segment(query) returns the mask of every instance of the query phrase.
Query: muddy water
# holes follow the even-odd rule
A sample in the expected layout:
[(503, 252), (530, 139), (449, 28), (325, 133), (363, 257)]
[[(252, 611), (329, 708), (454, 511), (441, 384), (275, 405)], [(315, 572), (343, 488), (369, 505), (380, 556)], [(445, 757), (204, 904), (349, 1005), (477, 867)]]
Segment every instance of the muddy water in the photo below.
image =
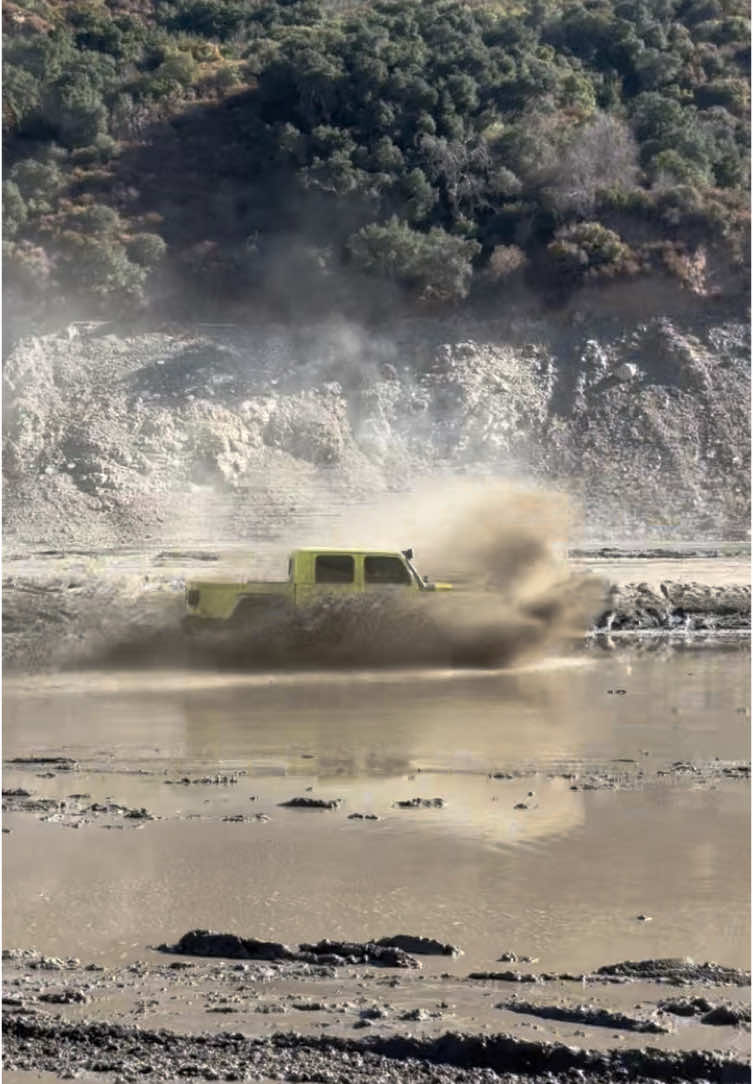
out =
[[(748, 786), (740, 781), (661, 774), (673, 760), (708, 764), (749, 758), (748, 651), (744, 644), (724, 650), (680, 651), (663, 656), (586, 654), (507, 671), (308, 674), (82, 673), (8, 680), (5, 690), (4, 785), (59, 799), (78, 792), (148, 810), (159, 819), (132, 827), (123, 821), (108, 830), (96, 819), (76, 829), (19, 812), (4, 817), (4, 943), (106, 963), (151, 957), (149, 947), (200, 926), (295, 943), (327, 936), (360, 940), (397, 932), (417, 933), (460, 944), (466, 957), (437, 961), (438, 970), (489, 968), (506, 949), (540, 958), (543, 967), (585, 969), (619, 959), (682, 955), (748, 966)], [(20, 769), (6, 763), (11, 757), (61, 755), (77, 759), (73, 772)], [(344, 799), (339, 809), (307, 811), (277, 805), (309, 790), (316, 797)], [(416, 796), (445, 799), (444, 808), (400, 809), (393, 803)], [(238, 782), (224, 785), (174, 781), (236, 771)], [(226, 822), (222, 817), (262, 813), (269, 821)], [(348, 820), (351, 812), (376, 813), (377, 821)]]

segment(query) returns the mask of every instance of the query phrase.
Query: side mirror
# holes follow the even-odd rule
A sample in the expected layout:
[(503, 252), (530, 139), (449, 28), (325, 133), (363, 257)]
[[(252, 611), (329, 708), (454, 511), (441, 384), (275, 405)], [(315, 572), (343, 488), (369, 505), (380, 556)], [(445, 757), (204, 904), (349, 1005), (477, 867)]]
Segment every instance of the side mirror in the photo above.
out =
[(428, 583), (429, 581), (429, 577), (426, 575), (423, 576), (423, 581), (424, 583)]
[(402, 551), (403, 554), (409, 561), (413, 559), (413, 548), (409, 548)]

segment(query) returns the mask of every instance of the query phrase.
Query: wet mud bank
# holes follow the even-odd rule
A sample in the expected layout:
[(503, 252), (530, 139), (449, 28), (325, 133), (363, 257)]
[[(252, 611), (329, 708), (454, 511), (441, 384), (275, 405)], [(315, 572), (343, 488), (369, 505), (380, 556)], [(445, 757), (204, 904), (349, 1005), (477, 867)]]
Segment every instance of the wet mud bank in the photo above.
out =
[[(325, 939), (315, 944), (302, 944), (295, 950), (281, 943), (241, 937), (231, 934), (220, 934), (204, 930), (193, 930), (185, 934), (174, 945), (162, 944), (158, 949), (163, 952), (196, 956), (225, 957), (254, 960), (287, 960), (327, 966), (341, 966), (365, 963), (380, 967), (419, 968), (419, 961), (398, 945), (402, 940), (420, 942), (418, 938), (386, 938), (360, 943)], [(449, 955), (453, 954), (452, 945), (450, 949)]]
[(649, 1050), (618, 1050), (602, 1053), (560, 1045), (520, 1041), (506, 1035), (473, 1036), (451, 1033), (429, 1041), (409, 1037), (350, 1039), (304, 1037), (289, 1033), (276, 1034), (267, 1039), (249, 1039), (238, 1033), (228, 1035), (184, 1036), (162, 1029), (158, 1031), (103, 1024), (65, 1024), (15, 1016), (4, 1027), (6, 1067), (61, 1072), (68, 1078), (84, 1073), (116, 1074), (119, 1080), (192, 1078), (203, 1080), (260, 1080), (261, 1076), (290, 1081), (347, 1081), (383, 1084), (394, 1081), (466, 1082), (470, 1084), (512, 1079), (558, 1081), (588, 1080), (608, 1082), (627, 1079), (635, 1081), (710, 1081), (725, 1084), (742, 1084), (749, 1079), (750, 1067), (744, 1060), (723, 1054), (697, 1051), (665, 1054)]
[[(708, 964), (696, 968), (687, 961), (644, 961), (646, 975), (623, 977), (623, 986), (590, 988), (588, 1005), (560, 995), (575, 982), (559, 982), (559, 998), (540, 993), (537, 1000), (519, 998), (508, 981), (482, 986), (441, 971), (422, 976), (413, 970), (387, 979), (367, 966), (321, 967), (283, 957), (241, 963), (235, 958), (163, 964), (142, 961), (113, 970), (75, 960), (46, 957), (27, 949), (4, 951), (3, 1058), (5, 1070), (49, 1071), (65, 1079), (81, 1075), (116, 1081), (192, 1079), (221, 1080), (463, 1082), (478, 1084), (515, 1079), (550, 1082), (644, 1080), (736, 1082), (749, 1079), (749, 1065), (739, 1033), (750, 1026), (746, 1002), (721, 1000), (706, 990)], [(695, 996), (673, 1001), (656, 997), (667, 964), (682, 965)], [(706, 1009), (700, 1023), (716, 1024), (718, 1050), (703, 1049), (696, 1005)], [(651, 1033), (652, 1047), (624, 1046), (635, 1033)], [(742, 971), (736, 975), (741, 985), (751, 980)], [(486, 1021), (483, 1033), (478, 1028), (479, 1015)], [(524, 1029), (543, 1031), (535, 1038)]]
[(751, 589), (749, 585), (737, 584), (715, 586), (692, 582), (662, 581), (655, 590), (646, 583), (612, 586), (607, 593), (607, 606), (594, 622), (593, 630), (597, 632), (663, 630), (702, 631), (725, 630), (750, 630)]

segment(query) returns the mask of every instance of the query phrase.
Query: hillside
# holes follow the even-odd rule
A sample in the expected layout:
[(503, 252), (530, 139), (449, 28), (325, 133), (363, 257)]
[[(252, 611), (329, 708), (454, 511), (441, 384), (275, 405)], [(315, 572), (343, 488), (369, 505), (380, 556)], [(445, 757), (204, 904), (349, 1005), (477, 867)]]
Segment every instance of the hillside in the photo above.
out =
[(22, 0), (4, 5), (4, 194), (6, 318), (14, 331), (66, 319), (154, 312), (170, 316), (300, 318), (329, 311), (377, 319), (398, 309), (430, 312), (471, 303), (493, 313), (527, 292), (554, 306), (582, 286), (669, 276), (702, 297), (734, 297), (745, 289), (748, 261), (749, 19), (742, 0), (531, 0), (524, 6), (461, 4), (444, 0), (386, 0), (370, 5), (321, 5), (315, 0), (95, 0)]
[[(749, 525), (749, 368), (747, 327), (730, 316), (713, 320), (697, 313), (637, 322), (628, 331), (619, 320), (583, 311), (580, 320), (529, 319), (512, 325), (499, 322), (403, 320), (378, 335), (342, 321), (309, 325), (297, 332), (281, 325), (254, 329), (187, 327), (118, 334), (117, 325), (70, 326), (68, 331), (20, 341), (5, 365), (5, 536), (8, 547), (90, 546), (298, 542), (330, 537), (337, 517), (345, 512), (352, 535), (364, 529), (363, 510), (391, 493), (428, 492), (435, 508), (453, 505), (452, 480), (506, 479), (535, 488), (557, 488), (573, 497), (572, 542), (746, 538)], [(369, 537), (392, 521), (366, 526)]]

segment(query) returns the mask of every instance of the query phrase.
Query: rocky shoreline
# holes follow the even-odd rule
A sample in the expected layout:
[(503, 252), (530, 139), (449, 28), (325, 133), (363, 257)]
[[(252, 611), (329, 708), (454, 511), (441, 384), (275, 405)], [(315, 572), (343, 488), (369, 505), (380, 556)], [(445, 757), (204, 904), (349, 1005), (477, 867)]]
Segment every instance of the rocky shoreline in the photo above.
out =
[[(50, 1071), (65, 1079), (92, 1074), (121, 1082), (176, 1079), (365, 1082), (417, 1081), (480, 1084), (510, 1080), (555, 1082), (635, 1080), (710, 1081), (728, 1084), (749, 1079), (749, 1063), (738, 1053), (693, 1048), (698, 1022), (727, 1032), (750, 1028), (748, 1005), (720, 995), (719, 983), (745, 988), (751, 983), (749, 973), (679, 960), (659, 960), (601, 968), (619, 986), (598, 985), (599, 976), (560, 976), (554, 998), (542, 988), (535, 1001), (520, 999), (509, 978), (488, 976), (485, 982), (405, 971), (385, 984), (372, 960), (315, 966), (265, 952), (262, 962), (239, 962), (233, 957), (210, 962), (137, 963), (121, 970), (42, 956), (32, 951), (4, 950), (3, 1056), (5, 1071)], [(516, 1025), (551, 1029), (543, 1039), (489, 1029), (477, 1034), (456, 1027), (471, 1021), (475, 1004), (480, 1010), (489, 993), (503, 999), (492, 1011)], [(670, 1045), (639, 1048), (608, 1045), (635, 1032), (649, 1032), (656, 1044), (679, 1032), (689, 1031), (679, 1050)], [(171, 1001), (186, 1018), (181, 1028), (145, 1026), (146, 1016), (163, 1016), (162, 1006)], [(595, 1045), (565, 1042), (560, 1028), (574, 1024), (586, 1028)], [(611, 989), (642, 998), (630, 1012), (604, 1001)], [(231, 1022), (229, 1027), (202, 1028), (198, 1006)], [(684, 985), (694, 996), (656, 998), (667, 983)], [(574, 983), (590, 992), (588, 1006), (572, 1000)], [(115, 1021), (107, 1006), (117, 991), (120, 1008)], [(286, 1014), (294, 1025), (283, 1031), (274, 1018)], [(369, 1030), (367, 1036), (352, 1037), (352, 1030)]]
[(612, 586), (607, 593), (606, 607), (593, 626), (593, 632), (662, 630), (679, 631), (744, 630), (750, 628), (750, 611), (751, 589), (749, 585), (741, 584), (713, 586), (692, 582), (662, 581), (656, 590), (645, 583)]
[(494, 1081), (575, 1081), (585, 1076), (599, 1084), (627, 1079), (634, 1081), (709, 1081), (721, 1084), (744, 1084), (750, 1077), (750, 1065), (742, 1059), (713, 1052), (660, 1053), (641, 1049), (616, 1050), (604, 1053), (557, 1044), (521, 1041), (505, 1034), (478, 1036), (450, 1033), (428, 1042), (410, 1038), (372, 1039), (304, 1038), (294, 1033), (279, 1033), (264, 1039), (249, 1039), (238, 1033), (228, 1036), (187, 1036), (162, 1029), (158, 1031), (104, 1024), (65, 1024), (15, 1017), (4, 1026), (5, 1063), (8, 1069), (62, 1071), (64, 1080), (83, 1074), (114, 1074), (119, 1081), (191, 1079), (234, 1081), (272, 1079), (285, 1081), (358, 1082), (379, 1084), (412, 1081), (434, 1084), (490, 1084)]

